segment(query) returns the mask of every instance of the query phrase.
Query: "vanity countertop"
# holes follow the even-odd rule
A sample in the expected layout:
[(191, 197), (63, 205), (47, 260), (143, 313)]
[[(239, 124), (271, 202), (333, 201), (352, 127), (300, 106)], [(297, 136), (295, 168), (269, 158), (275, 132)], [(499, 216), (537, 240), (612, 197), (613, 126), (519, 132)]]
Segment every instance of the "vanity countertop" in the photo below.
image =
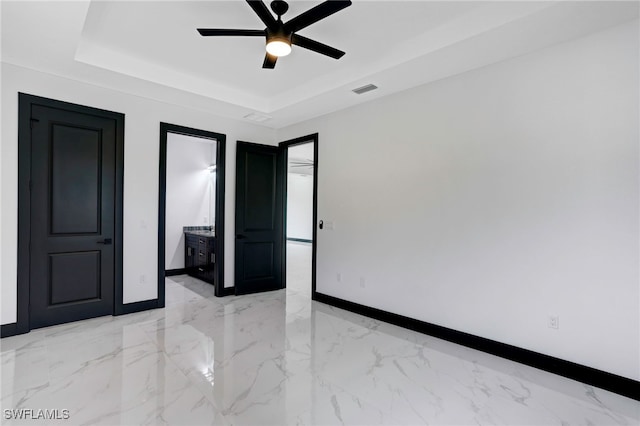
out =
[(211, 230), (187, 230), (189, 231), (184, 231), (185, 234), (189, 234), (197, 236), (211, 237), (215, 237), (215, 231)]

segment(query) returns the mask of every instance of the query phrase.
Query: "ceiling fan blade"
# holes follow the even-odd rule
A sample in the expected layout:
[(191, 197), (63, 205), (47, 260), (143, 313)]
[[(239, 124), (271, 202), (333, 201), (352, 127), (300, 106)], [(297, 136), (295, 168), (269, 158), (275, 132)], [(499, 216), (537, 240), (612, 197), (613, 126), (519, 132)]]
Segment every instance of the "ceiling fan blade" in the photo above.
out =
[(292, 44), (293, 44), (336, 59), (340, 59), (341, 57), (345, 55), (345, 52), (324, 44), (308, 38), (301, 36), (297, 34), (292, 34)]
[(200, 28), (196, 30), (203, 36), (265, 36), (265, 30), (236, 29), (202, 29)]
[(267, 69), (274, 69), (278, 58), (279, 57), (266, 53), (262, 68)]
[(353, 3), (349, 0), (344, 1), (340, 0), (328, 0), (291, 19), (283, 26), (287, 32), (296, 32), (339, 11), (351, 5)]
[(262, 0), (246, 0), (249, 5), (254, 11), (266, 26), (270, 29), (275, 30), (277, 26), (276, 21), (271, 13), (263, 2)]

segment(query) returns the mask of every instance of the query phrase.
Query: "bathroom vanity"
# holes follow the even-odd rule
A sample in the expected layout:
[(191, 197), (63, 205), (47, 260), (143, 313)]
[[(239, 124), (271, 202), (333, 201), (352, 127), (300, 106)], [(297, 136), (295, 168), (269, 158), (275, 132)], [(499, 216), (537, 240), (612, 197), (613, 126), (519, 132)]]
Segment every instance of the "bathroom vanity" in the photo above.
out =
[(215, 269), (216, 256), (215, 253), (215, 232), (212, 230), (185, 230), (185, 266), (187, 274), (214, 285), (216, 276)]

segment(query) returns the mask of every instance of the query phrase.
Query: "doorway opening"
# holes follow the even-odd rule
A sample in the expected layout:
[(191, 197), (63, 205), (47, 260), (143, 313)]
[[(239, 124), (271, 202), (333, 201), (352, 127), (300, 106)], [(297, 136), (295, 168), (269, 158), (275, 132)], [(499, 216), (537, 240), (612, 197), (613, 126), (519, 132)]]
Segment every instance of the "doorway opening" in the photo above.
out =
[[(296, 219), (292, 219), (291, 243), (305, 243), (307, 252), (310, 244), (310, 271), (301, 280), (306, 279), (306, 291), (313, 300), (316, 296), (316, 262), (317, 224), (318, 162), (318, 133), (282, 142), (277, 146), (238, 141), (236, 151), (235, 250), (234, 291), (237, 295), (277, 290), (287, 287), (287, 256), (289, 251), (296, 257), (294, 251), (297, 247), (287, 250), (287, 168), (289, 150), (293, 150), (292, 169), (297, 170), (304, 164), (308, 170), (313, 161), (312, 171), (308, 171), (312, 191), (311, 204), (311, 230), (309, 235), (309, 218), (305, 220), (304, 233), (295, 232)], [(307, 144), (314, 155), (296, 157), (295, 146)], [(292, 264), (294, 270), (300, 265)]]
[(224, 175), (225, 135), (165, 123), (161, 123), (158, 252), (158, 294), (163, 306), (166, 302), (165, 277), (185, 274), (207, 284), (198, 288), (205, 289), (210, 288), (215, 296), (222, 296), (224, 284)]
[(315, 134), (280, 143), (280, 147), (286, 152), (286, 178), (284, 202), (285, 234), (285, 282), (288, 290), (311, 296), (315, 294), (316, 257), (317, 189), (317, 148), (318, 135)]

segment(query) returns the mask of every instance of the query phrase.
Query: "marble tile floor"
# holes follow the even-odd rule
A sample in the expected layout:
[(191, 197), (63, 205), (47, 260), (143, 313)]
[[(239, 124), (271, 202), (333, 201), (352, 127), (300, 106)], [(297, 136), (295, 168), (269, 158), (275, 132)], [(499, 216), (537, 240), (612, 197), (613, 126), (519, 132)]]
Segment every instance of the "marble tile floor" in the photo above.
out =
[[(311, 301), (308, 276), (310, 246), (289, 244), (288, 290), (236, 297), (215, 298), (210, 285), (186, 276), (166, 278), (167, 308), (116, 317), (104, 317), (37, 330), (0, 341), (2, 424), (129, 425), (288, 425), (293, 424), (346, 425), (640, 425), (640, 402), (500, 358)], [(7, 420), (6, 409), (46, 409), (69, 410), (68, 420)]]

